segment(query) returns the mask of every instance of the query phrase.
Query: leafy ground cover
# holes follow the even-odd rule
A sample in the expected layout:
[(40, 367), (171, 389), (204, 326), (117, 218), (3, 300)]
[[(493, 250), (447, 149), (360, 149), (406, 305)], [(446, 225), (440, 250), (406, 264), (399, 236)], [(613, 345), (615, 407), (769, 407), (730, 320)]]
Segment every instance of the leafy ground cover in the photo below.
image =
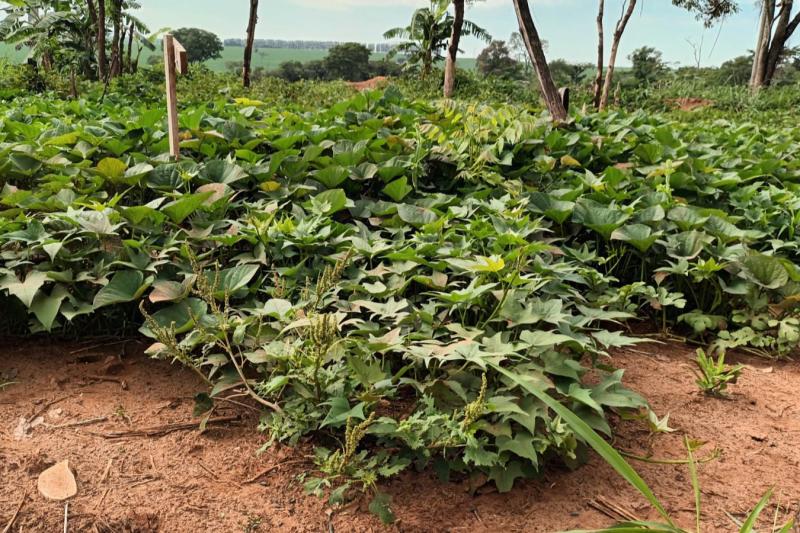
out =
[[(169, 160), (161, 104), (143, 90), (137, 106), (110, 95), (104, 104), (21, 96), (0, 108), (0, 250), (0, 296), (6, 330), (85, 332), (92, 329), (140, 330), (155, 340), (150, 354), (183, 362), (210, 385), (210, 394), (198, 397), (198, 413), (207, 412), (220, 392), (242, 387), (266, 409), (261, 424), (273, 441), (294, 443), (307, 434), (316, 435), (319, 477), (308, 479), (307, 488), (339, 502), (409, 468), (433, 467), (443, 479), (457, 472), (480, 470), (504, 492), (554, 458), (573, 466), (585, 460), (588, 440), (544, 400), (554, 396), (594, 430), (610, 435), (608, 412), (646, 409), (646, 401), (621, 385), (622, 372), (606, 363), (607, 350), (640, 342), (625, 332), (623, 324), (639, 317), (666, 333), (673, 328), (719, 351), (737, 347), (772, 356), (789, 354), (800, 339), (797, 305), (798, 130), (723, 121), (675, 122), (664, 116), (620, 113), (580, 116), (560, 128), (525, 107), (408, 100), (392, 87), (385, 92), (364, 92), (324, 108), (310, 109), (224, 95), (184, 106), (181, 117), (183, 159)], [(387, 498), (378, 492), (370, 508), (387, 522), (393, 518)]]

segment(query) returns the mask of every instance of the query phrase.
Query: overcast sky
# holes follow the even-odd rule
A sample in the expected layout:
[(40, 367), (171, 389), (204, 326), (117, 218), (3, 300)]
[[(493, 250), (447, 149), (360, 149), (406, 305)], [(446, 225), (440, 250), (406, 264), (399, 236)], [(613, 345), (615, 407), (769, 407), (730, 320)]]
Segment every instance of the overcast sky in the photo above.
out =
[[(427, 4), (426, 0), (261, 0), (257, 37), (265, 38), (374, 42), (382, 40), (381, 35), (386, 29), (406, 23), (414, 9)], [(719, 27), (706, 30), (692, 15), (672, 6), (670, 0), (642, 0), (623, 39), (618, 62), (624, 65), (630, 52), (641, 45), (653, 46), (663, 52), (665, 60), (676, 65), (694, 64), (694, 55), (688, 40), (696, 44), (703, 43), (702, 65), (715, 65), (753, 49), (758, 14), (753, 0), (741, 0), (742, 10)], [(548, 58), (563, 58), (573, 62), (592, 62), (596, 53), (596, 36), (595, 23), (597, 0), (530, 0), (539, 31), (549, 44)], [(140, 0), (143, 7), (139, 15), (152, 28), (194, 26), (208, 29), (223, 38), (244, 37), (248, 13), (249, 0)], [(506, 39), (518, 27), (511, 0), (485, 0), (468, 10), (468, 18), (487, 29), (496, 39)], [(622, 0), (606, 0), (606, 34), (610, 35), (621, 8)], [(468, 39), (462, 46), (468, 56), (476, 56), (483, 44)]]

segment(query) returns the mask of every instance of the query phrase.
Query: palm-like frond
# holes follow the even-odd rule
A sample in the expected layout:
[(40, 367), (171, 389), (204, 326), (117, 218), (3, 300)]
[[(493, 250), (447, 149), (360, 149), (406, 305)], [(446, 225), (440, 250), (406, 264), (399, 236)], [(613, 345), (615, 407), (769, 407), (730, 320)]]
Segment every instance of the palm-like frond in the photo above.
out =
[(410, 31), (408, 27), (402, 28), (404, 27), (398, 27), (387, 30), (382, 36), (387, 39), (409, 38), (410, 34)]
[(462, 30), (462, 34), (474, 37), (487, 43), (492, 40), (492, 36), (483, 28), (468, 20), (464, 20)]

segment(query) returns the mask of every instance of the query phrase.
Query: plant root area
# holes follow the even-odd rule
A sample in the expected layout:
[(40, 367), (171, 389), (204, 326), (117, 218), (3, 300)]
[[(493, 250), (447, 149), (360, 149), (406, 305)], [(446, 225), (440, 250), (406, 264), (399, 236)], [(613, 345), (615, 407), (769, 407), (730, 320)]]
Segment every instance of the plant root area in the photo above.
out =
[[(219, 403), (205, 432), (200, 434), (193, 414), (194, 394), (206, 390), (194, 374), (184, 368), (144, 357), (141, 343), (70, 343), (0, 338), (0, 377), (11, 384), (0, 389), (0, 531), (10, 524), (13, 532), (63, 531), (65, 503), (46, 501), (37, 490), (38, 474), (65, 459), (77, 478), (78, 492), (68, 505), (68, 531), (108, 532), (405, 531), (504, 531), (545, 532), (608, 526), (625, 516), (647, 519), (658, 518), (641, 497), (594, 453), (586, 466), (574, 471), (551, 464), (539, 480), (518, 481), (511, 493), (501, 494), (479, 480), (457, 479), (442, 483), (433, 472), (407, 472), (381, 487), (391, 495), (397, 522), (385, 527), (368, 511), (366, 497), (333, 509), (322, 499), (304, 494), (301, 478), (313, 469), (309, 442), (293, 448), (273, 447), (259, 453), (267, 438), (256, 430), (259, 414), (245, 398)], [(776, 489), (761, 526), (771, 525), (776, 513), (782, 522), (800, 509), (800, 364), (729, 355), (729, 362), (746, 364), (738, 384), (732, 385), (728, 399), (701, 396), (693, 380), (693, 349), (681, 344), (650, 343), (613, 353), (610, 363), (626, 370), (624, 383), (644, 395), (660, 418), (669, 413), (670, 433), (651, 434), (647, 421), (614, 419), (616, 448), (657, 460), (685, 460), (685, 437), (707, 443), (694, 453), (701, 462), (717, 450), (719, 457), (699, 465), (704, 531), (733, 531), (771, 486)], [(687, 465), (631, 461), (681, 526), (694, 527), (694, 497)]]

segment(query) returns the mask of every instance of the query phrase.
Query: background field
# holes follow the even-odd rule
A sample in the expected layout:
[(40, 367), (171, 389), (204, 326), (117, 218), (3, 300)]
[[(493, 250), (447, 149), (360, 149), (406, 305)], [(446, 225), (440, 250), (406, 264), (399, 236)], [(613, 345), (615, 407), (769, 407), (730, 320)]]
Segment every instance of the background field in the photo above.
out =
[[(288, 61), (299, 61), (304, 63), (323, 59), (327, 54), (327, 50), (281, 49), (272, 48), (268, 49), (258, 49), (254, 51), (253, 64), (254, 68), (265, 68), (269, 70), (276, 69), (282, 63)], [(221, 72), (226, 71), (226, 63), (242, 60), (243, 51), (242, 47), (226, 47), (223, 52), (222, 57), (218, 59), (207, 61), (206, 65), (214, 71)], [(4, 43), (0, 43), (0, 58), (4, 58), (14, 62), (20, 62), (24, 60), (27, 54), (27, 50), (16, 50), (14, 46)], [(459, 67), (470, 70), (475, 70), (475, 58), (460, 58)], [(145, 65), (149, 56), (160, 52), (152, 52), (145, 50), (142, 54), (141, 63)], [(372, 59), (379, 60), (385, 57), (385, 53), (373, 53)]]

